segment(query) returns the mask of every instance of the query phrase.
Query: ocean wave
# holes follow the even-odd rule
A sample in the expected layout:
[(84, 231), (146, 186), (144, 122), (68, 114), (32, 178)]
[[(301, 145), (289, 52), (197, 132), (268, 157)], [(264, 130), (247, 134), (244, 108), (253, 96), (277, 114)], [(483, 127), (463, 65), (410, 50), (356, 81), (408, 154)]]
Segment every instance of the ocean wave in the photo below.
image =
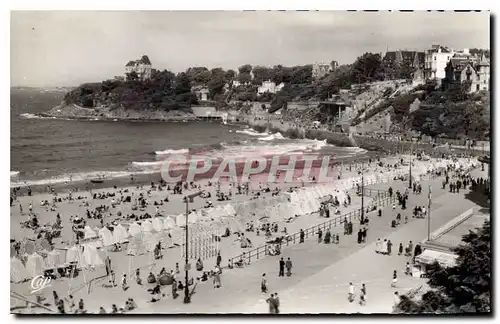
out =
[(56, 117), (50, 117), (40, 116), (35, 114), (29, 113), (23, 113), (19, 116), (28, 119), (56, 119)]
[(189, 153), (189, 149), (188, 149), (182, 148), (184, 149), (169, 149), (162, 151), (155, 151), (155, 154), (158, 155), (163, 155), (180, 154), (185, 154)]
[(270, 134), (266, 132), (262, 133), (260, 133), (250, 128), (248, 129), (240, 130), (236, 130), (236, 133), (245, 134), (245, 135), (254, 136), (265, 136)]
[(50, 185), (80, 181), (88, 181), (98, 179), (108, 180), (111, 179), (129, 177), (136, 174), (147, 174), (152, 172), (145, 169), (145, 171), (97, 171), (76, 173), (64, 174), (63, 175), (49, 178), (34, 180), (19, 181), (11, 182), (10, 186), (11, 188), (16, 187), (37, 186), (41, 185), (45, 186)]
[(10, 177), (17, 177), (19, 175), (20, 171), (10, 171)]
[(315, 151), (320, 150), (325, 147), (330, 146), (330, 144), (328, 144), (326, 139), (324, 140), (303, 140), (307, 143), (309, 143), (307, 150), (311, 151)]
[(260, 138), (257, 140), (264, 141), (283, 140), (286, 139), (282, 134), (278, 132), (279, 133), (272, 134), (268, 136)]
[(133, 165), (131, 166), (142, 167), (155, 167), (160, 166), (165, 162), (161, 161), (155, 161), (141, 162), (137, 162), (135, 161), (131, 163)]

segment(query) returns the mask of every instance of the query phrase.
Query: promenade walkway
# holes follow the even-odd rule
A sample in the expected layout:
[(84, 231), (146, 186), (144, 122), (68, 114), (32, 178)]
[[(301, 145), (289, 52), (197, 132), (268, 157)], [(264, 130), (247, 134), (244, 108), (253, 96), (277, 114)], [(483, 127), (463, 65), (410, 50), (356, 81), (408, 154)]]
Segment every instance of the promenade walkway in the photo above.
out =
[[(393, 298), (395, 290), (402, 294), (409, 290), (425, 284), (425, 280), (404, 275), (404, 267), (409, 258), (394, 253), (390, 256), (384, 256), (375, 253), (375, 236), (371, 235), (368, 245), (326, 268), (322, 271), (302, 281), (298, 284), (280, 293), (281, 313), (390, 313), (394, 304)], [(439, 186), (440, 180), (433, 180), (433, 196), (431, 218), (431, 231), (436, 230), (468, 208), (476, 207), (472, 201), (464, 199), (464, 195), (445, 192)], [(405, 246), (410, 239), (414, 244), (427, 238), (427, 220), (414, 220), (414, 221), (383, 237), (389, 239), (394, 242), (393, 251), (397, 250), (397, 246), (401, 241)], [(357, 298), (359, 295), (361, 284), (365, 282), (367, 289), (367, 305), (361, 306), (355, 302), (351, 303), (347, 301), (348, 286), (351, 281), (355, 285)], [(267, 312), (267, 306), (264, 300), (259, 300), (256, 304), (247, 306), (242, 312), (263, 313)], [(410, 199), (410, 210), (416, 205), (427, 205), (427, 196), (428, 188), (420, 195), (412, 195)], [(392, 273), (395, 269), (398, 273), (398, 284), (396, 288), (390, 288)]]

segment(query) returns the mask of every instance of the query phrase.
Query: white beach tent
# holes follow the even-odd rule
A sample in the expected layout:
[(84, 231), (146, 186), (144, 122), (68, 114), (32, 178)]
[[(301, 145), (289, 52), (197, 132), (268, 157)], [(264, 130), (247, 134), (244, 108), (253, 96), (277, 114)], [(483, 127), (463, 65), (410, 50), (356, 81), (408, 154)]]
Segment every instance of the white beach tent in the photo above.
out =
[(101, 257), (100, 256), (96, 246), (92, 243), (88, 243), (83, 245), (83, 251), (81, 254), (80, 264), (82, 267), (93, 266), (97, 266), (104, 265), (104, 263)]
[(23, 282), (31, 278), (31, 277), (29, 273), (25, 267), (20, 259), (16, 257), (12, 257), (10, 261), (10, 282), (15, 283)]
[(84, 239), (89, 239), (97, 237), (97, 235), (95, 231), (90, 228), (91, 227), (87, 225), (84, 229)]
[(192, 212), (188, 215), (188, 222), (189, 224), (193, 224), (197, 222), (198, 218), (198, 215), (196, 211)]
[(156, 245), (157, 243), (158, 245), (158, 240), (156, 236), (152, 233), (149, 232), (145, 234), (143, 239), (145, 250), (145, 251), (149, 252), (153, 252)]
[(37, 276), (43, 275), (44, 263), (44, 262), (43, 258), (36, 252), (30, 255), (29, 254), (26, 264), (26, 269), (30, 276), (33, 278)]
[(184, 214), (180, 214), (176, 216), (176, 226), (185, 226), (186, 224), (186, 215)]
[(75, 246), (74, 246), (70, 248), (69, 248), (66, 253), (66, 262), (69, 263), (74, 262), (78, 262), (80, 259), (80, 251), (79, 247)]
[(135, 237), (142, 234), (142, 229), (140, 225), (135, 222), (134, 222), (130, 224), (129, 228), (129, 232), (131, 236)]
[(162, 232), (164, 229), (164, 225), (163, 220), (159, 217), (157, 217), (153, 219), (152, 222), (153, 229), (158, 232)]
[(46, 258), (45, 259), (45, 265), (46, 269), (52, 269), (56, 268), (61, 265), (65, 262), (63, 254), (56, 250), (53, 250), (48, 253)]
[(151, 232), (153, 229), (152, 223), (148, 220), (144, 220), (146, 221), (142, 221), (141, 227), (143, 232), (146, 233)]
[(102, 240), (103, 245), (106, 247), (113, 245), (116, 241), (114, 238), (114, 237), (110, 230), (105, 226), (99, 230), (99, 236)]
[(113, 241), (119, 243), (127, 242), (128, 240), (129, 235), (125, 227), (120, 224), (118, 224), (118, 225), (114, 227), (113, 234)]
[(129, 244), (129, 248), (127, 252), (127, 255), (135, 255), (133, 256), (145, 254), (146, 250), (142, 236), (134, 236), (131, 240)]
[(234, 206), (231, 204), (226, 204), (224, 207), (224, 208), (226, 211), (228, 216), (233, 216), (233, 218), (236, 214), (236, 212)]
[(172, 216), (167, 216), (164, 220), (163, 225), (165, 229), (172, 229), (176, 227), (176, 219)]

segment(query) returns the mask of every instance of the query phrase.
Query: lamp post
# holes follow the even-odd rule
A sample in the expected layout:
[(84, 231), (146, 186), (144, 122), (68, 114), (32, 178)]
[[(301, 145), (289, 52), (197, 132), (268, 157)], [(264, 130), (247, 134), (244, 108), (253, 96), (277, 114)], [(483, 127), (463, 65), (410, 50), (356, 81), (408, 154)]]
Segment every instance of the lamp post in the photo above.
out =
[(412, 186), (412, 172), (411, 174), (412, 168), (412, 159), (413, 143), (412, 143), (410, 151), (410, 155), (409, 170), (409, 187), (411, 190)]
[(186, 238), (185, 243), (185, 286), (184, 303), (190, 303), (191, 301), (188, 284), (189, 278), (188, 276), (189, 268), (188, 243), (188, 220), (189, 206), (189, 202), (192, 202), (194, 198), (202, 194), (203, 190), (198, 192), (187, 196), (185, 196), (186, 210), (186, 215), (185, 234)]
[(362, 224), (364, 221), (364, 176), (363, 161), (362, 159), (361, 172), (361, 209), (361, 217), (360, 217)]

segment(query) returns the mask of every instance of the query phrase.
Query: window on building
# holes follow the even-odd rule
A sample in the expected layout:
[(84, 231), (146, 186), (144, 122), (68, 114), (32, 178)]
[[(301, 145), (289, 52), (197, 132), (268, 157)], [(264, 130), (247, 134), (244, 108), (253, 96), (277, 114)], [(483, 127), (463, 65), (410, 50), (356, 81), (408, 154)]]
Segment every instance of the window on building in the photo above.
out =
[(476, 91), (479, 91), (480, 89), (479, 83), (477, 86), (476, 84)]
[(466, 80), (469, 81), (470, 81), (470, 75), (468, 72), (466, 75)]
[(434, 60), (438, 59), (436, 58), (438, 57), (434, 57)]
[(477, 75), (477, 80), (480, 81), (480, 77), (481, 76)]

